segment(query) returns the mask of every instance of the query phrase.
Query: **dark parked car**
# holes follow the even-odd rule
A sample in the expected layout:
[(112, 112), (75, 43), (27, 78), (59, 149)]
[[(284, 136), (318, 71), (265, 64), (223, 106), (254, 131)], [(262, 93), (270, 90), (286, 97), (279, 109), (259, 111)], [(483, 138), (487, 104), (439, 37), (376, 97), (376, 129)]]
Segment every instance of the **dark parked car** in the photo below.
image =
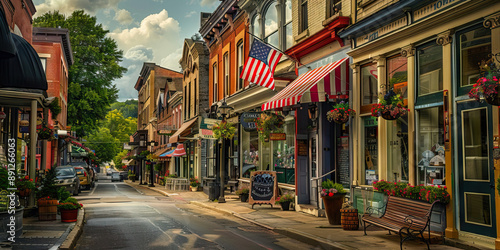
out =
[(123, 171), (121, 172), (120, 173), (120, 181), (122, 181), (128, 179), (128, 173), (127, 171)]
[(85, 162), (71, 162), (67, 164), (76, 167), (83, 167), (90, 176), (90, 181), (89, 186), (90, 184), (89, 189), (94, 186), (95, 179), (97, 178), (97, 177), (94, 171), (92, 171), (92, 168)]
[(65, 187), (67, 191), (71, 193), (76, 196), (79, 193), (80, 189), (80, 181), (75, 170), (73, 166), (60, 166), (55, 169), (56, 173), (56, 178), (55, 185), (59, 187)]

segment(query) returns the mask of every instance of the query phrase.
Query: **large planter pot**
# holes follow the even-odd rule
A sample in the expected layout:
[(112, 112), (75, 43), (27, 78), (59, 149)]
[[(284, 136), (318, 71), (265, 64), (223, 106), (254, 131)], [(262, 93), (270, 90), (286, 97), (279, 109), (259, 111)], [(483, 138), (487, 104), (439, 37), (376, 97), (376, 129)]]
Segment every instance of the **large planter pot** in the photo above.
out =
[(336, 194), (332, 196), (326, 196), (322, 197), (323, 199), (324, 204), (325, 208), (325, 212), (329, 222), (332, 225), (340, 225), (341, 223), (341, 216), (340, 209), (342, 208), (342, 204), (344, 200), (345, 194)]
[(496, 88), (497, 93), (496, 95), (492, 95), (485, 97), (485, 101), (489, 104), (495, 106), (500, 106), (500, 86), (499, 86), (497, 87)]
[(280, 203), (282, 211), (289, 211), (290, 209), (290, 202), (284, 202)]
[(249, 194), (241, 194), (240, 197), (241, 202), (247, 202), (249, 197)]
[(19, 196), (22, 197), (29, 197), (29, 196), (31, 193), (31, 189), (22, 189), (24, 190), (19, 190)]
[(64, 222), (75, 222), (77, 221), (78, 213), (78, 209), (60, 209), (61, 215), (61, 221)]
[(343, 230), (358, 230), (359, 227), (358, 210), (354, 208), (350, 209), (340, 209), (341, 217), (341, 222)]
[(58, 200), (39, 200), (38, 203), (39, 220), (43, 221), (47, 221), (56, 220), (57, 210)]
[[(8, 238), (13, 237), (15, 234), (15, 239), (19, 238), (22, 234), (23, 226), (23, 219), (24, 207), (15, 210), (15, 214), (9, 214), (9, 211), (6, 211), (0, 212), (0, 241), (8, 241)], [(12, 221), (10, 216), (14, 216), (14, 220)], [(15, 225), (11, 224), (15, 223)]]
[(195, 192), (198, 191), (198, 186), (195, 187), (191, 186), (190, 189), (191, 187), (191, 191)]

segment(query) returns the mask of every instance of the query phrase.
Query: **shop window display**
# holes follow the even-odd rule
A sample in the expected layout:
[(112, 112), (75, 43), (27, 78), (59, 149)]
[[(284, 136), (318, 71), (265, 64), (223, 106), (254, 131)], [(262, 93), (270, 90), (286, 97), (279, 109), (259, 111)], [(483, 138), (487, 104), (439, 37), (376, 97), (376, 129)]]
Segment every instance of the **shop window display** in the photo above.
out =
[(378, 158), (378, 147), (377, 143), (378, 137), (378, 127), (377, 118), (369, 116), (362, 118), (363, 129), (362, 130), (362, 138), (364, 138), (364, 142), (362, 145), (362, 151), (364, 151), (364, 167), (361, 172), (363, 183), (361, 184), (368, 185), (372, 185), (373, 181), (378, 181), (379, 177), (377, 162)]
[(387, 148), (388, 146), (387, 155), (387, 180), (391, 182), (402, 181), (408, 181), (409, 177), (408, 154), (408, 116), (404, 116), (392, 121), (387, 121)]
[(378, 101), (377, 80), (377, 69), (376, 64), (366, 64), (368, 65), (363, 65), (361, 68), (361, 87), (362, 95), (361, 97), (362, 101), (361, 105), (367, 105), (375, 103)]
[(241, 175), (245, 178), (250, 178), (250, 172), (258, 169), (259, 167), (260, 156), (259, 155), (259, 137), (257, 131), (248, 132), (246, 131), (242, 131), (242, 147), (241, 145), (243, 157), (242, 158), (243, 163)]
[(295, 136), (295, 121), (293, 116), (287, 116), (285, 119), (285, 127), (284, 131), (286, 134), (286, 140), (278, 141), (273, 141), (273, 168), (277, 173), (277, 178), (279, 183), (295, 184), (295, 172), (294, 168), (295, 164), (295, 158), (294, 160), (295, 150), (294, 146)]
[(388, 81), (387, 90), (393, 89), (396, 93), (400, 93), (406, 100), (407, 96), (407, 58), (401, 55), (397, 55), (392, 57), (387, 58), (387, 77)]
[(443, 90), (443, 71), (442, 73), (443, 59), (442, 46), (437, 44), (433, 42), (429, 45), (423, 46), (417, 50), (418, 62), (418, 88), (417, 92), (418, 96), (421, 96), (438, 92)]
[(428, 185), (432, 184), (437, 185), (444, 185), (444, 167), (445, 163), (444, 152), (444, 136), (443, 113), (443, 109), (441, 105), (440, 107), (429, 108), (420, 110), (417, 111), (417, 138), (416, 142), (417, 150), (417, 155), (416, 159), (417, 163), (417, 176), (418, 184), (424, 184)]

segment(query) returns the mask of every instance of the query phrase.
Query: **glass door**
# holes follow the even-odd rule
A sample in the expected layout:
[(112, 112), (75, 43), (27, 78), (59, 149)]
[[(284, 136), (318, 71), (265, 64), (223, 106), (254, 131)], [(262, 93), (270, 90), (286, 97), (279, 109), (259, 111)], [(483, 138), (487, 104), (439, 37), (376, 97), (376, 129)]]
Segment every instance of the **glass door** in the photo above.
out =
[(486, 103), (471, 102), (461, 103), (457, 104), (458, 138), (458, 159), (459, 193), (457, 197), (460, 201), (460, 230), (492, 237), (496, 237), (496, 224), (494, 184), (492, 153), (492, 114), (491, 109)]
[(309, 174), (310, 172), (309, 180), (311, 180), (310, 187), (311, 187), (310, 200), (310, 204), (312, 205), (316, 205), (318, 201), (318, 185), (321, 185), (321, 181), (313, 180), (311, 179), (318, 177), (318, 165), (317, 158), (318, 160), (317, 151), (317, 136), (316, 131), (314, 131), (309, 134), (309, 151), (310, 149), (309, 156), (310, 156), (309, 161)]

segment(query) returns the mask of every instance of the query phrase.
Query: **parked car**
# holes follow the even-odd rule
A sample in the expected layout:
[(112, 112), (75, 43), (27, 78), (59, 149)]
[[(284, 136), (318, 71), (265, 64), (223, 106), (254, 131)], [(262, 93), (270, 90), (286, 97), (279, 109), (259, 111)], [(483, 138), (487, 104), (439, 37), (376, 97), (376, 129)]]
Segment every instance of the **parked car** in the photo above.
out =
[(120, 181), (122, 181), (128, 179), (128, 172), (126, 171), (121, 171), (123, 172), (119, 172), (120, 176)]
[(111, 168), (107, 168), (106, 171), (106, 175), (108, 176), (112, 175), (113, 171)]
[(85, 168), (81, 167), (74, 167), (75, 170), (80, 181), (80, 188), (91, 189), (93, 181), (92, 178)]
[(76, 196), (80, 191), (80, 180), (73, 166), (60, 166), (55, 169), (56, 173), (56, 178), (55, 185), (59, 187), (65, 187), (67, 191), (71, 193)]
[(67, 165), (70, 165), (76, 167), (83, 167), (86, 171), (89, 176), (90, 174), (90, 187), (93, 187), (96, 176), (89, 165), (85, 162), (72, 162)]
[(112, 182), (117, 181), (121, 181), (120, 174), (119, 172), (113, 172), (111, 175), (111, 180)]

